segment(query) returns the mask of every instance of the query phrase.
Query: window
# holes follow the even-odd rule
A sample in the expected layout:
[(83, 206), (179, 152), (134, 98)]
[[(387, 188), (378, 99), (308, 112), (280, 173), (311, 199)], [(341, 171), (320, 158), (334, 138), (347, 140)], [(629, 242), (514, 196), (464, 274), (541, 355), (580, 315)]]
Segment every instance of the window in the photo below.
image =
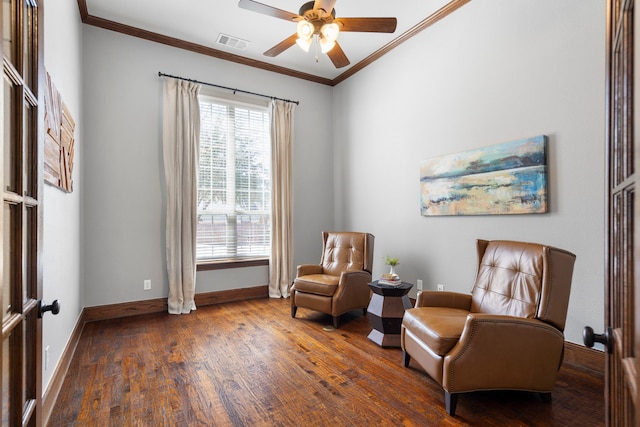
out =
[(269, 257), (270, 252), (270, 219), (271, 205), (270, 158), (270, 120), (267, 108), (233, 103), (223, 99), (200, 95), (201, 120), (198, 183), (197, 230), (197, 261), (202, 262), (220, 260), (239, 260)]

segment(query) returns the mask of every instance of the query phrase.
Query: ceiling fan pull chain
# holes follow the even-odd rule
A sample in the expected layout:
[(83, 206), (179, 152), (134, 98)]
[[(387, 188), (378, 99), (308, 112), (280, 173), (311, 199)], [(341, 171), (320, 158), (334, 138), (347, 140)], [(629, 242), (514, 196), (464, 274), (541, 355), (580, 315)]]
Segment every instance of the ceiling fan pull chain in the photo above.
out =
[(318, 55), (319, 43), (319, 37), (318, 35), (314, 35), (314, 39), (315, 43), (314, 42), (315, 48), (315, 60), (317, 64), (319, 61)]

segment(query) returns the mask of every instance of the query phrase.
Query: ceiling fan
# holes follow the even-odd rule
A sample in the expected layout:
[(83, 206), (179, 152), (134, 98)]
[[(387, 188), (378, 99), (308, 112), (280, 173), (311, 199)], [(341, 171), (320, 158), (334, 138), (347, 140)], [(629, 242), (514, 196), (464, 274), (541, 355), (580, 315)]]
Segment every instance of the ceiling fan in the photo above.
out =
[(337, 0), (320, 0), (310, 1), (302, 5), (297, 14), (283, 10), (252, 0), (239, 0), (239, 7), (270, 16), (298, 23), (296, 32), (265, 52), (265, 56), (275, 57), (295, 44), (299, 45), (302, 49), (308, 52), (314, 39), (322, 52), (327, 54), (336, 68), (341, 68), (350, 64), (349, 60), (336, 40), (340, 32), (369, 32), (392, 33), (396, 30), (397, 18), (374, 17), (366, 18), (337, 18), (334, 7)]

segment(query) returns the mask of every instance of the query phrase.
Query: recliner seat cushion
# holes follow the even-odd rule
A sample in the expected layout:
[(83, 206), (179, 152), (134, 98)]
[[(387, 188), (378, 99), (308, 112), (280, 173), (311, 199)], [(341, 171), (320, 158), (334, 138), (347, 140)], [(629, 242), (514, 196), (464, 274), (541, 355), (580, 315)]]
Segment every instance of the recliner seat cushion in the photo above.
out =
[(303, 292), (326, 296), (333, 296), (338, 286), (340, 277), (324, 274), (313, 274), (299, 277), (295, 279), (294, 287), (297, 292)]
[(467, 310), (444, 307), (419, 307), (406, 310), (403, 319), (403, 326), (410, 331), (435, 353), (441, 356), (446, 355), (458, 342), (464, 328), (467, 316), (469, 312)]

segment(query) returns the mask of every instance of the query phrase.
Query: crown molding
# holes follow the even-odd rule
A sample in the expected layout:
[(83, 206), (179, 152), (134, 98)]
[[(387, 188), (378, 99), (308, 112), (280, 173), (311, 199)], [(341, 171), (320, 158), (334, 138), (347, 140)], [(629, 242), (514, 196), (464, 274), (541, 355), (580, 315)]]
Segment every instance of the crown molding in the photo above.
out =
[(453, 0), (395, 39), (333, 79), (326, 78), (306, 73), (233, 54), (213, 48), (160, 34), (91, 15), (88, 10), (86, 0), (77, 0), (81, 21), (85, 24), (158, 43), (216, 58), (293, 77), (329, 86), (335, 86), (345, 80), (432, 25), (471, 1), (472, 0)]

